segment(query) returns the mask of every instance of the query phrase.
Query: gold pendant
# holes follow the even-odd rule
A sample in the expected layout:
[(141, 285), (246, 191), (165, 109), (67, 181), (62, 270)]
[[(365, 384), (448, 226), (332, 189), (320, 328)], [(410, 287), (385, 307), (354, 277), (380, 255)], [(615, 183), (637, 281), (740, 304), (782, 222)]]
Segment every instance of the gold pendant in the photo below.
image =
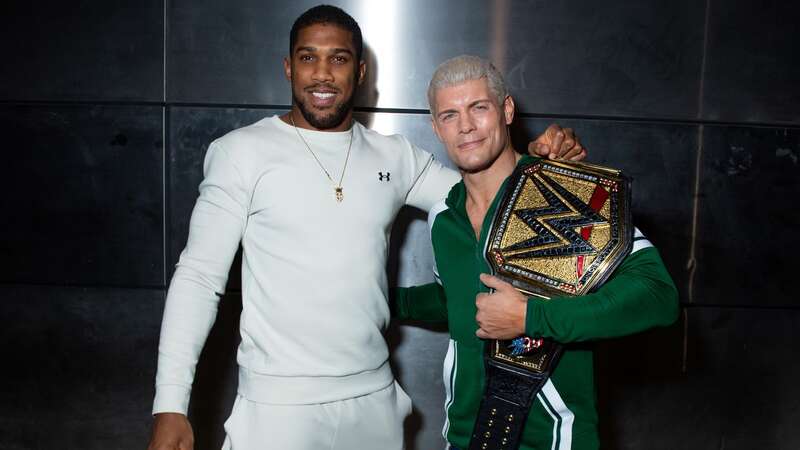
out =
[(342, 202), (343, 200), (343, 188), (341, 187), (335, 187), (335, 194), (337, 202)]

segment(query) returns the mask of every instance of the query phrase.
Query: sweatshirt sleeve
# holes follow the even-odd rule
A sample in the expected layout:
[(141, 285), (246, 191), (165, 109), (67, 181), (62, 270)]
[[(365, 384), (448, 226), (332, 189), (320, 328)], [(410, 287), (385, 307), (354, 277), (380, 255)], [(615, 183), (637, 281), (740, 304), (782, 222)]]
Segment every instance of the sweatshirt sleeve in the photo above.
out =
[(431, 283), (423, 285), (410, 287), (402, 287), (394, 288), (392, 292), (394, 299), (391, 305), (392, 318), (403, 320), (417, 320), (431, 322), (447, 322), (447, 315), (446, 298), (442, 286), (437, 283)]
[(204, 164), (204, 179), (200, 185), (200, 194), (192, 213), (187, 244), (181, 255), (167, 294), (160, 336), (153, 414), (164, 412), (176, 412), (186, 414), (197, 361), (216, 317), (219, 299), (224, 292), (229, 270), (241, 239), (247, 216), (248, 195), (241, 174), (223, 147), (217, 143), (213, 143), (207, 152)]
[(406, 199), (406, 205), (414, 206), (426, 212), (430, 211), (432, 206), (445, 199), (452, 186), (461, 181), (461, 175), (454, 170), (444, 166), (439, 162), (428, 152), (420, 149), (409, 142), (411, 160), (410, 164), (411, 184)]
[(537, 337), (548, 337), (564, 343), (623, 336), (640, 332), (653, 327), (669, 325), (677, 319), (679, 307), (677, 290), (655, 247), (648, 247), (628, 255), (611, 277), (594, 293), (576, 297), (557, 297), (547, 300), (530, 297), (527, 305), (526, 334)]

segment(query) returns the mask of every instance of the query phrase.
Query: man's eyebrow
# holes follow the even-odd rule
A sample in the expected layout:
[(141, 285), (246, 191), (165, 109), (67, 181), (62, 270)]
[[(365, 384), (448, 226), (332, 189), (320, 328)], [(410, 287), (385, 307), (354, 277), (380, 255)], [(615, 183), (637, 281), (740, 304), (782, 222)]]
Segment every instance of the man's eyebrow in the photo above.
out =
[[(468, 104), (468, 108), (471, 107), (484, 103), (489, 103), (492, 101), (491, 100), (487, 98), (482, 98), (484, 99), (479, 99), (472, 102)], [(449, 109), (442, 110), (438, 112), (437, 111), (436, 117), (440, 117), (442, 115), (450, 113), (457, 113), (457, 111), (454, 107)]]
[(452, 109), (447, 109), (437, 112), (436, 117), (438, 118), (446, 114), (454, 113), (458, 112), (456, 110), (451, 108)]
[(335, 48), (330, 52), (336, 54), (345, 53), (349, 55), (353, 55), (353, 51), (347, 48)]
[(490, 102), (491, 101), (487, 98), (482, 98), (484, 99), (479, 99), (470, 103), (468, 107), (472, 107), (482, 103)]
[[(329, 53), (334, 54), (338, 54), (345, 53), (352, 56), (354, 54), (353, 51), (347, 48), (334, 48), (329, 51)], [(296, 48), (295, 53), (306, 52), (315, 52), (319, 50), (317, 47), (309, 46), (301, 46)]]

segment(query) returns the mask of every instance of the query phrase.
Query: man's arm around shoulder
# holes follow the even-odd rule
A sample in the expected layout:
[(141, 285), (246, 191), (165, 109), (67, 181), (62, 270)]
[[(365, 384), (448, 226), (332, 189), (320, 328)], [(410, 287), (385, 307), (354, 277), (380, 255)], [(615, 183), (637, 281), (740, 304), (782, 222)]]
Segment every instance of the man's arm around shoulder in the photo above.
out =
[(677, 319), (679, 307), (677, 290), (656, 249), (649, 247), (629, 255), (609, 280), (594, 293), (576, 297), (558, 297), (546, 300), (525, 296), (509, 284), (495, 277), (483, 274), (481, 280), (496, 291), (491, 294), (482, 293), (476, 297), (478, 338), (510, 339), (525, 334), (532, 336), (552, 338), (563, 343), (622, 336), (636, 333), (658, 326), (667, 326)]
[(565, 343), (595, 339), (620, 337), (641, 332), (654, 327), (671, 325), (677, 319), (679, 312), (678, 292), (655, 247), (648, 247), (629, 255), (608, 281), (593, 293), (573, 298), (563, 297), (546, 300), (533, 299), (527, 304), (526, 317), (526, 332), (539, 336), (550, 337)]

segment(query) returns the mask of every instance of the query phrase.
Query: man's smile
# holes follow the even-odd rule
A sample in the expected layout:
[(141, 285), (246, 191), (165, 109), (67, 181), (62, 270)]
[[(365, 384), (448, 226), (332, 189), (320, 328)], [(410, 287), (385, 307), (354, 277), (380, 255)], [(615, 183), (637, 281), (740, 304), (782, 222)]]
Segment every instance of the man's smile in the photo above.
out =
[(336, 89), (328, 87), (322, 87), (316, 86), (314, 87), (306, 88), (305, 91), (310, 94), (310, 100), (312, 105), (317, 108), (326, 108), (334, 105), (339, 91)]
[(458, 144), (458, 148), (461, 150), (470, 150), (479, 146), (487, 139), (485, 138), (476, 138), (478, 139), (474, 139)]

